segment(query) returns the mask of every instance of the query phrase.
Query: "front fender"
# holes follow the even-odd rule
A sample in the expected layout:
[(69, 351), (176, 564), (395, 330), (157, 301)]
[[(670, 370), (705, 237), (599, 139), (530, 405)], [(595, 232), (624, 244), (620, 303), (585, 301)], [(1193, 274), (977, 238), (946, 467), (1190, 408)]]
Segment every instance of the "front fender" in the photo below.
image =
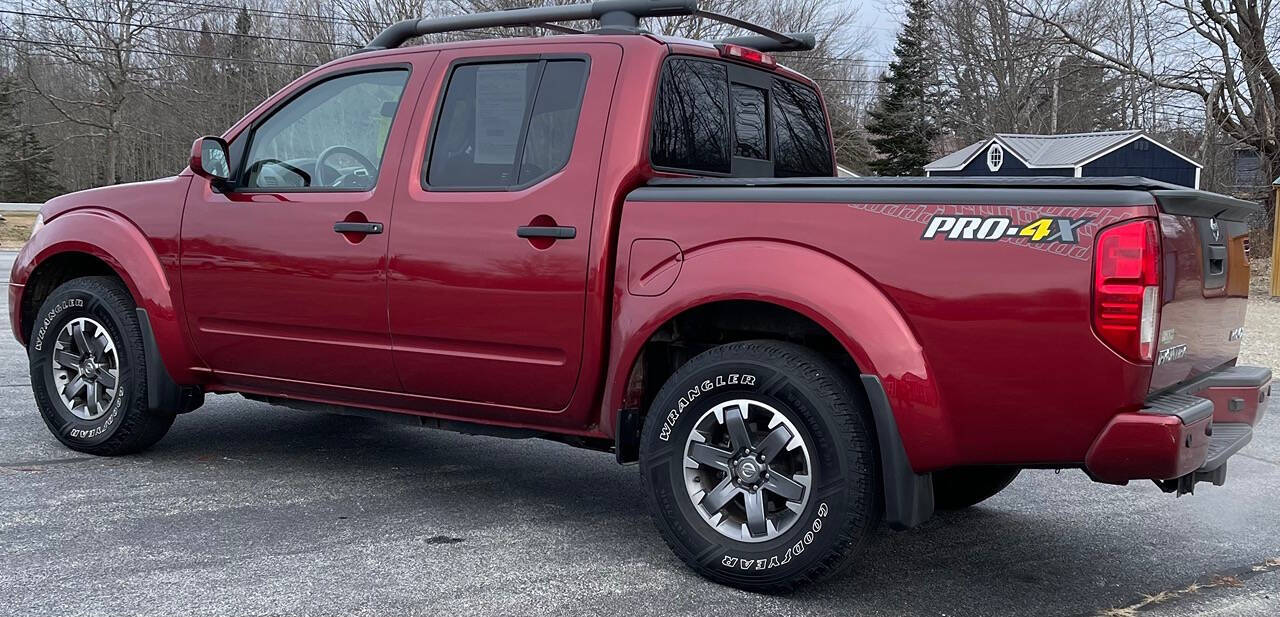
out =
[(51, 220), (24, 246), (15, 259), (10, 283), (23, 286), (22, 295), (14, 305), (15, 333), (25, 345), (20, 326), (23, 316), (17, 314), (29, 292), (27, 282), (47, 260), (57, 255), (73, 252), (90, 255), (106, 263), (122, 280), (140, 308), (146, 310), (156, 343), (166, 369), (176, 382), (190, 384), (200, 381), (191, 369), (199, 364), (188, 345), (175, 301), (175, 292), (155, 251), (145, 235), (134, 225), (118, 213), (98, 208), (82, 208), (59, 214)]
[[(667, 321), (694, 307), (724, 300), (751, 300), (775, 304), (804, 315), (830, 332), (844, 347), (864, 374), (877, 376), (882, 383), (913, 469), (930, 469), (956, 457), (955, 440), (923, 350), (911, 328), (891, 300), (855, 268), (833, 256), (801, 245), (769, 240), (738, 240), (702, 246), (685, 252), (678, 277), (667, 292), (650, 298), (628, 294), (624, 276), (614, 294), (616, 299), (611, 337), (611, 354), (605, 400), (607, 404), (602, 427), (608, 435), (614, 432), (612, 411), (620, 410), (628, 378), (645, 342)], [(619, 264), (619, 272), (625, 272), (626, 264)]]

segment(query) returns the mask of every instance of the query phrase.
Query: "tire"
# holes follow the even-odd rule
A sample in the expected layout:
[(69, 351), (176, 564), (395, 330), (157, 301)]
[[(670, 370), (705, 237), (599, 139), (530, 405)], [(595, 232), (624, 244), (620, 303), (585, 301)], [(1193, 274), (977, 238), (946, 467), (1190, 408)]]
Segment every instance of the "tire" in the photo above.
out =
[(176, 417), (172, 412), (148, 410), (144, 344), (133, 298), (119, 280), (109, 277), (85, 277), (69, 281), (56, 288), (40, 308), (28, 347), (31, 382), (37, 406), (47, 427), (60, 442), (74, 450), (96, 455), (111, 456), (138, 452), (156, 443), (167, 431)]
[[(786, 592), (846, 568), (879, 522), (882, 510), (879, 465), (873, 426), (861, 392), (830, 362), (807, 348), (784, 342), (750, 341), (723, 345), (702, 353), (678, 369), (663, 386), (645, 418), (641, 442), (640, 463), (647, 505), (664, 540), (688, 566), (712, 581), (748, 590), (771, 593)], [(745, 435), (730, 429), (746, 406)], [(688, 467), (688, 451), (710, 463)], [(761, 504), (753, 521), (747, 509), (754, 504)], [(805, 488), (803, 498), (796, 500), (795, 484)], [(780, 429), (787, 430), (780, 439), (770, 438)], [(710, 513), (730, 493), (728, 503)], [(737, 457), (730, 453), (748, 452), (752, 457)], [(763, 466), (759, 456), (770, 456)]]
[(995, 495), (1008, 486), (1017, 477), (1021, 470), (1017, 468), (1001, 467), (968, 467), (944, 470), (932, 473), (935, 507), (944, 510), (954, 510), (966, 508), (977, 504)]

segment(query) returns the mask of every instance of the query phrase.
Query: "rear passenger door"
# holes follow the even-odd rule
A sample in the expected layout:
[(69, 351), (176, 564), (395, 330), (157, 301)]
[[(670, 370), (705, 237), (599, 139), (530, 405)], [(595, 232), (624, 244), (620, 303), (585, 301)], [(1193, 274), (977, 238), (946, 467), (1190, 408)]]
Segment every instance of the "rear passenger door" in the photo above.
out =
[(433, 109), (414, 128), (418, 146), (407, 150), (409, 175), (397, 190), (390, 244), (389, 315), (394, 361), (406, 391), (435, 398), (435, 411), (476, 415), (563, 410), (573, 397), (581, 365), (588, 259), (601, 151), (622, 50), (616, 44), (577, 44), (567, 53), (524, 53), (547, 50), (546, 45), (456, 50), (442, 54), (425, 89), (422, 109)]

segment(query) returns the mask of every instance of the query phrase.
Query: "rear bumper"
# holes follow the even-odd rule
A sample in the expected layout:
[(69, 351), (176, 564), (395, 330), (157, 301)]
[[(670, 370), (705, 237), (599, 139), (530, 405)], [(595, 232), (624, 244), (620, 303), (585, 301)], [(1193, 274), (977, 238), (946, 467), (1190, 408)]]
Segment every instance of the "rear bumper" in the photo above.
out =
[(1227, 459), (1248, 444), (1252, 436), (1252, 427), (1260, 420), (1270, 393), (1271, 370), (1259, 367), (1234, 367), (1212, 374), (1176, 390), (1151, 397), (1142, 411), (1117, 414), (1092, 444), (1086, 459), (1086, 471), (1097, 481), (1120, 484), (1139, 479), (1153, 479), (1167, 491), (1189, 492), (1197, 482), (1208, 481), (1220, 484), (1225, 480), (1225, 466)]

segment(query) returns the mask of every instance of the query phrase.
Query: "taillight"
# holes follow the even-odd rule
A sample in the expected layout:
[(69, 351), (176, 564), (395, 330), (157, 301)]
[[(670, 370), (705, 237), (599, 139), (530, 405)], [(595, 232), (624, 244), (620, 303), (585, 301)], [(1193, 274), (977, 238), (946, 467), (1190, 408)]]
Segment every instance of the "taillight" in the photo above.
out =
[(1159, 231), (1155, 220), (1143, 219), (1120, 224), (1102, 230), (1097, 236), (1093, 294), (1093, 324), (1098, 336), (1119, 354), (1135, 362), (1152, 362), (1156, 349), (1160, 302), (1159, 285)]
[(773, 56), (748, 47), (732, 44), (719, 44), (717, 47), (722, 57), (734, 59), (764, 66), (769, 68), (773, 68), (777, 66), (777, 61)]

